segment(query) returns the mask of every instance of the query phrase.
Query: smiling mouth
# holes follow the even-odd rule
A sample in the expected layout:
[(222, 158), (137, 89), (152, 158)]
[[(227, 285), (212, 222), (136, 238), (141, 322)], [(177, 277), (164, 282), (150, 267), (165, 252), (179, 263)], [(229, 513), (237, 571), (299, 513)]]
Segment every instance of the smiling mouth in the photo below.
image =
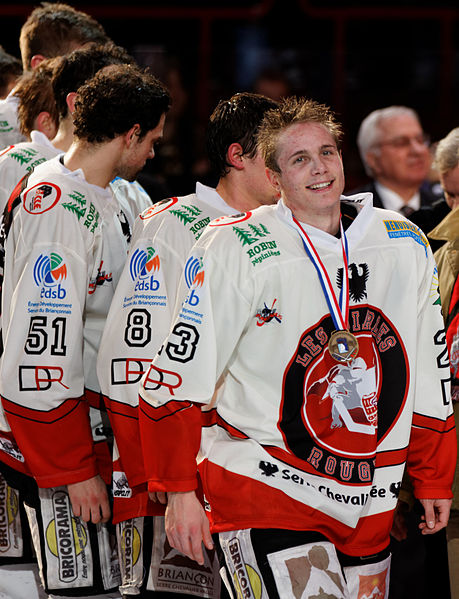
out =
[(329, 188), (333, 184), (333, 180), (330, 180), (330, 181), (318, 183), (307, 186), (306, 187), (311, 190), (316, 191), (320, 191)]

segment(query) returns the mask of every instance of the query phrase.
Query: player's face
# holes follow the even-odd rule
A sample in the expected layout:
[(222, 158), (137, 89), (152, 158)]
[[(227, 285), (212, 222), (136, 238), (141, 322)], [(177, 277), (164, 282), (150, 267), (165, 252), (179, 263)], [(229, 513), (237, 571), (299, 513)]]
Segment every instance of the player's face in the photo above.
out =
[(431, 157), (422, 129), (418, 121), (410, 115), (400, 115), (382, 121), (380, 127), (380, 137), (375, 149), (368, 154), (367, 158), (377, 180), (389, 187), (419, 187), (427, 176), (430, 167)]
[(155, 156), (154, 145), (162, 138), (165, 120), (165, 114), (163, 114), (156, 128), (147, 132), (140, 140), (137, 136), (126, 153), (118, 169), (118, 176), (129, 181), (134, 181), (139, 173), (145, 165), (147, 159), (151, 159)]
[(276, 203), (278, 200), (279, 196), (269, 180), (266, 173), (266, 165), (261, 155), (258, 151), (255, 156), (252, 158), (245, 157), (244, 165), (245, 175), (245, 184), (247, 188), (247, 192), (250, 197), (256, 200), (259, 205), (264, 205)]
[(325, 127), (319, 124), (309, 122), (295, 124), (288, 127), (279, 137), (277, 155), (277, 163), (281, 172), (277, 174), (270, 170), (272, 183), (280, 190), (286, 204), (294, 214), (298, 211), (312, 215), (327, 213), (331, 210), (335, 211), (344, 188), (344, 172), (340, 153), (333, 137)]
[(440, 179), (445, 195), (446, 200), (448, 204), (451, 209), (455, 209), (459, 207), (459, 164), (455, 168), (448, 171), (440, 175)]

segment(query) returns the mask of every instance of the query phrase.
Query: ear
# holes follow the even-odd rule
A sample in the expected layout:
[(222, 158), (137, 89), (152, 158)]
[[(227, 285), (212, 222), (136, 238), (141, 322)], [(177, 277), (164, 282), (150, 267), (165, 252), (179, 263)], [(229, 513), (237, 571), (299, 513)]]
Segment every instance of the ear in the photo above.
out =
[(30, 61), (30, 66), (32, 70), (36, 69), (40, 63), (44, 61), (46, 58), (46, 57), (40, 54), (33, 55)]
[(243, 159), (243, 151), (242, 146), (238, 143), (234, 143), (229, 146), (227, 153), (227, 158), (230, 165), (238, 170), (242, 170), (244, 168)]
[(134, 124), (124, 135), (125, 143), (128, 148), (138, 141), (139, 134), (141, 129), (139, 124)]
[(70, 113), (72, 115), (75, 109), (75, 104), (77, 93), (75, 92), (71, 92), (67, 94), (66, 99), (67, 106)]
[(281, 187), (280, 182), (279, 173), (276, 172), (268, 168), (266, 168), (266, 175), (271, 184), (276, 190), (280, 195), (281, 192)]
[(35, 120), (35, 129), (36, 129), (46, 135), (50, 140), (54, 138), (57, 131), (57, 127), (49, 112), (43, 111), (38, 114)]
[(376, 152), (372, 151), (368, 151), (365, 157), (367, 164), (371, 170), (371, 172), (375, 175), (379, 173), (380, 172), (379, 163), (379, 158)]

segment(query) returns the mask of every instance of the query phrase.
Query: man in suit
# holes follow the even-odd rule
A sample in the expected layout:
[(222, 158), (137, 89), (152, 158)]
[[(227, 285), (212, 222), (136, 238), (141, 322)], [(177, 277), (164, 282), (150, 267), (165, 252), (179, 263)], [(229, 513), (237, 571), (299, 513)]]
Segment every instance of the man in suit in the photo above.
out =
[(390, 106), (372, 112), (361, 122), (357, 138), (359, 152), (367, 173), (373, 180), (358, 191), (372, 191), (374, 206), (395, 210), (409, 217), (424, 206), (429, 206), (443, 196), (441, 191), (427, 181), (431, 160), (428, 140), (423, 130), (417, 114), (413, 109), (402, 106)]

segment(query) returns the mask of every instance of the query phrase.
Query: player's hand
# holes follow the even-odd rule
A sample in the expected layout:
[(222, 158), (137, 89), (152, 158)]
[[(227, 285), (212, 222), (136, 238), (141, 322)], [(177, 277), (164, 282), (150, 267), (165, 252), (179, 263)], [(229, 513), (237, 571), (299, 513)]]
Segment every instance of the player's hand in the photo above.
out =
[(424, 515), (420, 517), (423, 521), (419, 524), (422, 534), (434, 534), (446, 526), (448, 522), (452, 499), (419, 499), (424, 508)]
[(106, 486), (100, 475), (96, 476), (81, 482), (69, 484), (67, 486), (73, 512), (75, 516), (79, 517), (86, 522), (91, 522), (95, 524), (102, 522), (107, 522), (110, 517), (110, 509)]
[(209, 549), (213, 549), (213, 544), (210, 532), (209, 523), (205, 512), (194, 491), (189, 492), (177, 493), (168, 493), (168, 502), (165, 515), (165, 528), (170, 545), (185, 555), (194, 560), (200, 565), (204, 565), (204, 559), (202, 543)]
[(405, 516), (408, 511), (409, 507), (407, 503), (398, 499), (394, 514), (394, 518), (392, 528), (390, 534), (394, 539), (398, 541), (404, 541), (407, 537), (407, 527), (406, 523)]
[(166, 494), (165, 492), (158, 491), (156, 492), (149, 492), (149, 496), (150, 500), (154, 502), (158, 502), (165, 505), (167, 503), (167, 499)]

